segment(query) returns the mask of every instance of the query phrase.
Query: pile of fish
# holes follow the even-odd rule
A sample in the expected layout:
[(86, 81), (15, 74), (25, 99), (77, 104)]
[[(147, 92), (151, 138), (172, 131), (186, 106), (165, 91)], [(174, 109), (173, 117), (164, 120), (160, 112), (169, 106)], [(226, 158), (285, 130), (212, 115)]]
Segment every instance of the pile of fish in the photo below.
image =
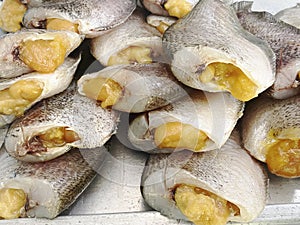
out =
[[(149, 153), (140, 184), (143, 197), (149, 206), (170, 218), (190, 221), (197, 225), (223, 225), (229, 221), (250, 222), (259, 216), (266, 204), (268, 197), (268, 172), (289, 179), (300, 177), (300, 35), (299, 25), (300, 17), (292, 18), (284, 10), (275, 15), (265, 12), (253, 12), (251, 1), (232, 2), (228, 0), (142, 0), (138, 2), (134, 0), (2, 0), (0, 7), (0, 27), (5, 33), (0, 38), (0, 139), (2, 147), (0, 151), (0, 218), (39, 217), (54, 218), (70, 206), (92, 181), (103, 162), (105, 153), (113, 136), (123, 139), (123, 144), (137, 151)], [(103, 67), (95, 72), (87, 72), (94, 59)], [(300, 11), (300, 6), (288, 10)]]

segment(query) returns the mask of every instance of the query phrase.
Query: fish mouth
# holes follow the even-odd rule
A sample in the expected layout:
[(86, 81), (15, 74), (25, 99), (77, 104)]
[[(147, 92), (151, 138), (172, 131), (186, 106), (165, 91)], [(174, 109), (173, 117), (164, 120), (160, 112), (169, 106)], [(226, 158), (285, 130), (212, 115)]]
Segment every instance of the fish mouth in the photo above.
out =
[(74, 144), (78, 141), (80, 141), (79, 135), (74, 131), (68, 127), (60, 126), (56, 126), (58, 127), (53, 127), (37, 133), (27, 138), (22, 144), (18, 145), (17, 150), (17, 155), (20, 157), (24, 157), (30, 155), (39, 157), (43, 155), (54, 154), (58, 154), (67, 151), (72, 147), (70, 146)]

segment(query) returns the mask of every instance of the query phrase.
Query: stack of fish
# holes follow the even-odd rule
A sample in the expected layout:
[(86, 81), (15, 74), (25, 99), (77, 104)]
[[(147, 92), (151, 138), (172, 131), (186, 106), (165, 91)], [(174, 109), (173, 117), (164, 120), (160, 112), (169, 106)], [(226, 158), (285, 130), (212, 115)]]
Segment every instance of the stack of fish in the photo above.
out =
[[(274, 16), (266, 12), (251, 12), (253, 2), (238, 2), (233, 4), (228, 0), (169, 0), (165, 1), (143, 0), (138, 4), (133, 0), (112, 0), (72, 1), (50, 0), (36, 1), (4, 0), (0, 8), (0, 27), (9, 33), (0, 38), (0, 67), (2, 103), (0, 125), (4, 147), (9, 156), (3, 151), (0, 193), (0, 218), (31, 217), (54, 217), (71, 204), (93, 178), (93, 167), (85, 164), (75, 148), (85, 149), (98, 164), (102, 160), (100, 148), (115, 134), (134, 150), (150, 153), (144, 170), (141, 185), (144, 199), (154, 209), (171, 218), (187, 220), (200, 225), (225, 224), (229, 221), (248, 222), (259, 216), (267, 203), (268, 178), (265, 170), (286, 178), (300, 178), (300, 84), (300, 49), (298, 43), (300, 32), (293, 22), (285, 23), (285, 13), (281, 12)], [(96, 72), (74, 75), (82, 57), (72, 58), (67, 56), (81, 45), (84, 38), (89, 39), (89, 52), (103, 67)], [(28, 191), (41, 182), (46, 183), (51, 206), (43, 204), (45, 199)], [(79, 180), (79, 189), (75, 189), (69, 201), (60, 206), (59, 199), (65, 199), (65, 190), (58, 191), (56, 183), (69, 183), (67, 194), (77, 183), (72, 179)], [(80, 168), (88, 170), (77, 174), (80, 178), (67, 171), (62, 172), (64, 163)], [(57, 181), (46, 172), (47, 166), (68, 179), (57, 177)]]

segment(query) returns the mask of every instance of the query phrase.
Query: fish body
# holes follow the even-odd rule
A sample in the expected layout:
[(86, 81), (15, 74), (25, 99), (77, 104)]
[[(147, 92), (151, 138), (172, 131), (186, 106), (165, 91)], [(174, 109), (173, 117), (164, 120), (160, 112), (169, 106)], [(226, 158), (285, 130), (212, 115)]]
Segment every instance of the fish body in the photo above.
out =
[[(170, 69), (169, 65), (162, 63), (153, 63), (149, 64), (118, 65), (107, 67), (97, 72), (89, 74), (86, 74), (79, 79), (78, 84), (78, 90), (80, 94), (88, 96), (85, 92), (85, 86), (87, 82), (91, 82), (94, 78), (94, 84), (100, 78), (104, 80), (108, 79), (112, 80), (121, 86), (121, 94), (112, 108), (116, 110), (127, 112), (137, 113), (152, 110), (166, 105), (177, 100), (186, 95), (186, 92), (183, 87), (174, 77)], [(100, 91), (100, 82), (98, 88)]]
[(157, 30), (146, 23), (145, 12), (140, 9), (134, 12), (128, 19), (126, 22), (117, 27), (113, 29), (109, 32), (91, 40), (91, 52), (94, 57), (104, 66), (108, 66), (110, 57), (125, 49), (132, 47), (141, 47), (150, 49), (150, 57), (153, 58), (153, 61), (158, 61), (162, 56), (162, 36)]
[[(168, 123), (178, 122), (183, 124), (187, 124), (205, 133), (208, 137), (205, 145), (200, 151), (207, 151), (221, 147), (229, 137), (239, 118), (243, 115), (244, 103), (237, 100), (228, 93), (207, 93), (199, 91), (192, 91), (190, 94), (173, 103), (161, 108), (140, 115), (133, 120), (130, 125), (128, 135), (130, 141), (137, 149), (151, 153), (170, 153), (175, 151), (175, 148), (159, 148), (155, 142), (155, 130), (162, 125)], [(184, 137), (188, 139), (190, 137)]]
[[(28, 163), (19, 161), (7, 154), (3, 148), (0, 154), (1, 167), (0, 181), (1, 179), (0, 187), (1, 189), (6, 188), (18, 189), (24, 191), (26, 195), (27, 201), (25, 208), (22, 214), (23, 217), (39, 217), (53, 219), (70, 206), (78, 197), (83, 191), (92, 181), (95, 177), (96, 173), (83, 157), (78, 149), (72, 149), (71, 151), (60, 157), (51, 161), (42, 163)], [(98, 156), (94, 155), (94, 160), (101, 160), (101, 152), (98, 151)]]
[[(28, 109), (41, 100), (47, 98), (63, 91), (68, 87), (72, 80), (76, 70), (81, 59), (80, 57), (76, 59), (70, 58), (66, 58), (64, 63), (56, 69), (53, 73), (43, 74), (36, 72), (29, 73), (24, 75), (9, 79), (2, 79), (0, 82), (0, 91), (3, 91), (9, 88), (16, 83), (19, 82), (29, 81), (38, 82), (42, 91), (38, 97), (25, 106), (24, 110)], [(10, 113), (5, 114), (0, 114), (0, 126), (3, 126), (12, 122), (16, 118), (21, 115), (17, 115)], [(5, 98), (3, 103), (2, 105), (5, 105)]]
[[(164, 33), (163, 40), (163, 45), (164, 49), (168, 54), (174, 75), (183, 83), (194, 88), (212, 92), (226, 91), (227, 79), (225, 73), (223, 78), (218, 76), (219, 72), (221, 75), (226, 67), (232, 67), (236, 70), (238, 74), (242, 75), (241, 80), (247, 80), (247, 84), (241, 81), (235, 81), (242, 87), (243, 91), (236, 90), (233, 83), (230, 92), (237, 91), (236, 97), (240, 100), (247, 101), (255, 97), (260, 93), (272, 85), (275, 79), (275, 55), (267, 43), (256, 37), (243, 29), (239, 24), (238, 18), (232, 7), (222, 1), (216, 0), (211, 1), (207, 0), (201, 0), (187, 16), (179, 20), (174, 24)], [(253, 87), (253, 90), (249, 91), (249, 97), (244, 95), (250, 83)], [(208, 65), (224, 65), (221, 69), (217, 67), (210, 70)]]
[(136, 7), (136, 0), (95, 0), (85, 1), (79, 0), (67, 1), (55, 0), (53, 1), (29, 1), (29, 8), (24, 16), (23, 21), (25, 27), (33, 28), (31, 27), (39, 28), (47, 18), (52, 18), (51, 19), (55, 18), (65, 20), (78, 25), (78, 30), (80, 34), (86, 35), (86, 37), (98, 36), (99, 32), (107, 30), (119, 25), (127, 20)]
[(300, 51), (299, 46), (300, 30), (297, 28), (278, 20), (271, 14), (267, 12), (251, 12), (250, 7), (253, 4), (250, 2), (242, 2), (237, 5), (237, 14), (240, 22), (244, 29), (245, 29), (259, 38), (266, 41), (275, 53), (276, 57), (276, 79), (271, 89), (271, 95), (276, 98), (280, 99), (289, 97), (294, 95), (300, 93), (299, 81), (300, 61)]
[[(78, 94), (75, 83), (65, 91), (50, 98), (44, 100), (31, 109), (22, 117), (17, 120), (11, 125), (6, 137), (5, 144), (6, 149), (9, 154), (18, 159), (23, 161), (34, 162), (48, 161), (61, 155), (68, 151), (73, 147), (89, 149), (100, 147), (109, 140), (112, 135), (116, 132), (119, 115), (120, 114), (112, 110), (103, 109), (95, 103), (95, 101)], [(70, 132), (72, 136), (69, 142), (66, 133), (63, 141), (58, 143), (51, 139), (51, 134), (56, 135), (55, 128), (63, 128)], [(50, 140), (43, 136), (50, 131)], [(53, 145), (43, 144), (44, 141), (52, 143), (54, 141)]]
[(3, 49), (0, 53), (0, 68), (1, 66), (0, 74), (0, 78), (10, 78), (19, 76), (26, 73), (35, 71), (22, 61), (19, 57), (19, 49), (21, 44), (25, 41), (50, 40), (56, 39), (54, 37), (59, 37), (65, 40), (68, 46), (66, 48), (66, 56), (67, 56), (80, 45), (82, 41), (82, 37), (74, 32), (62, 31), (58, 31), (52, 32), (40, 30), (22, 30), (24, 31), (19, 31), (15, 33), (9, 33), (4, 35), (0, 37), (0, 49)]
[(299, 133), (300, 127), (300, 116), (299, 112), (300, 100), (299, 96), (291, 97), (287, 99), (275, 99), (263, 96), (246, 106), (245, 114), (242, 120), (242, 128), (241, 133), (244, 147), (247, 149), (252, 156), (261, 161), (266, 163), (270, 172), (279, 176), (289, 178), (293, 178), (300, 177), (300, 137)]
[(256, 218), (265, 207), (267, 196), (267, 177), (262, 167), (248, 155), (246, 151), (242, 149), (238, 137), (232, 135), (225, 145), (220, 149), (202, 153), (192, 153), (188, 151), (182, 151), (169, 154), (154, 154), (150, 155), (143, 173), (142, 180), (142, 193), (145, 200), (152, 208), (173, 219), (179, 219), (188, 220), (186, 216), (180, 211), (174, 198), (174, 194), (178, 186), (184, 184), (203, 189), (213, 193), (219, 196), (238, 207), (239, 213), (230, 215), (228, 221), (244, 222), (248, 222)]

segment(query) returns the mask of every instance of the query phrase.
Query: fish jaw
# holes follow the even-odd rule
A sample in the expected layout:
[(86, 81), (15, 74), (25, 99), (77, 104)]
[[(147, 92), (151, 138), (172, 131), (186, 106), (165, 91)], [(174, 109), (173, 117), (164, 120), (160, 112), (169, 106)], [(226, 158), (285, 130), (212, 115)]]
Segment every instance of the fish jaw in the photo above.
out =
[[(118, 0), (110, 1), (105, 0), (100, 2), (96, 0), (88, 1), (82, 1), (76, 0), (68, 2), (62, 1), (52, 4), (42, 4), (37, 7), (29, 8), (26, 13), (24, 17), (23, 22), (26, 27), (39, 27), (42, 21), (48, 18), (56, 18), (65, 20), (78, 25), (78, 29), (80, 34), (84, 35), (89, 38), (94, 36), (98, 34), (99, 32), (107, 30), (119, 25), (127, 20), (127, 19), (132, 13), (136, 7), (136, 0), (128, 0), (122, 1)], [(112, 4), (119, 5), (113, 8)]]

